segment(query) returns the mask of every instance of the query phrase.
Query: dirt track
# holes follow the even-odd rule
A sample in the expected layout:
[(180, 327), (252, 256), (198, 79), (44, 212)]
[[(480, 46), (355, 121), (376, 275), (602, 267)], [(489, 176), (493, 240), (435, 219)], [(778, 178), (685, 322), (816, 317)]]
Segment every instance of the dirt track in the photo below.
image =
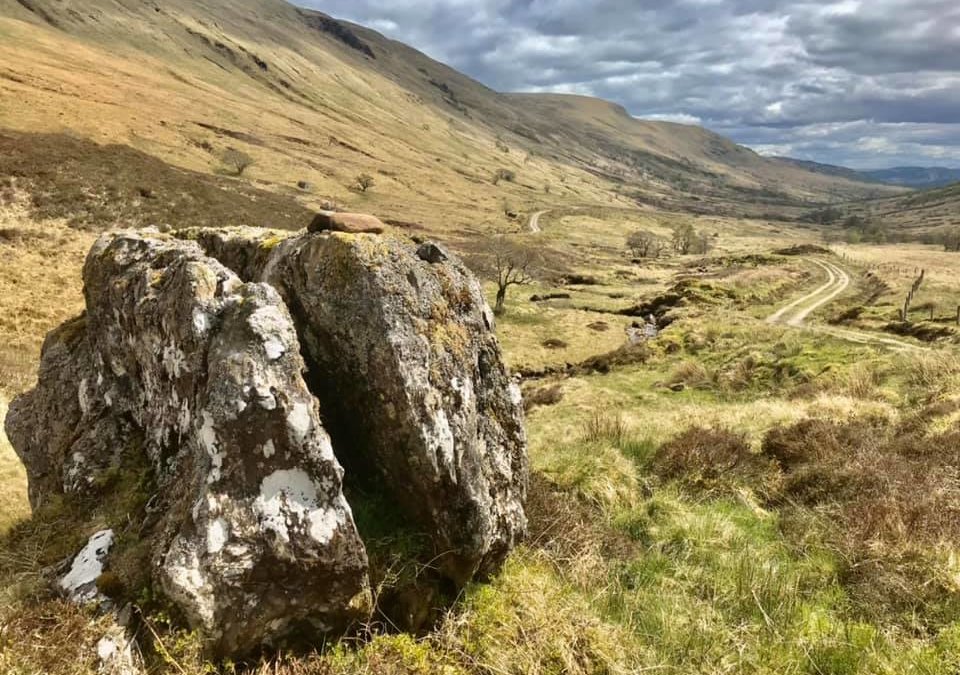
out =
[(827, 272), (827, 282), (812, 292), (793, 301), (778, 310), (767, 319), (768, 323), (785, 325), (795, 328), (809, 328), (847, 341), (888, 347), (900, 350), (921, 351), (926, 349), (917, 345), (876, 334), (820, 325), (808, 326), (805, 321), (812, 313), (833, 301), (847, 290), (851, 282), (849, 273), (834, 262), (812, 258), (807, 260)]
[(539, 221), (540, 217), (549, 212), (546, 210), (542, 210), (532, 214), (528, 224), (528, 228), (530, 233), (537, 233), (542, 231), (539, 225)]

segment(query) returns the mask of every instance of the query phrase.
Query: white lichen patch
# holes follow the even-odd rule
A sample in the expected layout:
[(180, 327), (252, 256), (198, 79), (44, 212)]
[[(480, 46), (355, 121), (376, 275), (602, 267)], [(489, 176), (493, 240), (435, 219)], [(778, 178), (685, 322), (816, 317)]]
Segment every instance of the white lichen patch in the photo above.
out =
[(212, 554), (219, 553), (224, 547), (229, 539), (230, 531), (229, 525), (225, 519), (221, 518), (216, 518), (208, 523), (206, 540), (207, 546), (207, 553)]
[(89, 410), (89, 398), (87, 390), (87, 381), (85, 378), (80, 381), (78, 389), (78, 404), (83, 415), (87, 414)]
[(291, 528), (302, 528), (315, 540), (322, 544), (329, 543), (340, 523), (340, 516), (336, 508), (323, 506), (319, 503), (317, 485), (303, 469), (285, 469), (276, 471), (263, 479), (259, 496), (254, 503), (254, 509), (258, 514), (265, 529), (275, 532), (283, 541), (290, 542)]
[(512, 381), (508, 386), (508, 392), (510, 399), (514, 406), (522, 407), (523, 398), (520, 386), (515, 382)]
[(310, 432), (313, 425), (310, 406), (305, 403), (295, 403), (287, 416), (287, 422), (289, 427), (293, 432), (297, 440), (302, 441), (307, 437)]
[(162, 364), (166, 372), (174, 378), (179, 378), (183, 372), (188, 371), (186, 355), (172, 342), (163, 348)]
[(178, 428), (180, 435), (185, 434), (189, 430), (192, 419), (191, 416), (189, 401), (185, 399), (181, 401), (180, 410), (177, 417)]
[(93, 483), (94, 477), (90, 475), (85, 475), (86, 456), (79, 452), (74, 452), (64, 461), (64, 488), (65, 492), (73, 492), (79, 487), (81, 482), (88, 484)]
[(207, 478), (207, 483), (213, 483), (220, 480), (223, 461), (223, 456), (220, 450), (220, 444), (216, 434), (213, 417), (208, 411), (203, 411), (201, 415), (203, 422), (199, 431), (199, 437), (201, 442), (211, 459), (211, 469)]
[(272, 361), (277, 360), (286, 353), (291, 331), (289, 318), (284, 315), (276, 305), (269, 305), (258, 309), (250, 315), (248, 322), (252, 330), (261, 340), (268, 359)]
[(434, 470), (438, 472), (443, 470), (456, 482), (455, 447), (455, 441), (453, 431), (445, 411), (441, 406), (435, 410), (431, 421), (433, 428), (426, 436), (426, 441), (431, 453), (431, 460), (435, 463)]
[(197, 337), (201, 337), (205, 336), (209, 328), (209, 318), (206, 312), (199, 308), (194, 308), (192, 315), (192, 322), (195, 333)]
[(97, 642), (97, 654), (101, 663), (106, 663), (114, 658), (119, 652), (119, 647), (116, 641), (106, 635)]
[(200, 558), (189, 542), (179, 536), (172, 544), (162, 567), (164, 578), (164, 588), (171, 597), (179, 601), (190, 615), (201, 622), (208, 630), (214, 628), (216, 613), (216, 600), (211, 586), (207, 582), (201, 564)]
[(70, 571), (59, 582), (59, 586), (74, 603), (82, 604), (95, 601), (99, 594), (95, 584), (97, 579), (103, 572), (104, 562), (114, 541), (114, 534), (112, 528), (95, 533), (73, 560)]
[(276, 452), (276, 448), (271, 438), (262, 447), (262, 453), (264, 457), (268, 459), (272, 457)]

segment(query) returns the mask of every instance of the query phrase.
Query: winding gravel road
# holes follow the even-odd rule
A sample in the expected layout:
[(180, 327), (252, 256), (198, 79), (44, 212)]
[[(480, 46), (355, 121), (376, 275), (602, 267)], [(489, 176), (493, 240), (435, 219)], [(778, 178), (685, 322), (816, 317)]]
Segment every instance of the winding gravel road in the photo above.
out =
[(532, 214), (528, 224), (528, 228), (530, 233), (538, 233), (542, 231), (539, 225), (539, 221), (540, 217), (548, 212), (548, 210), (542, 210)]
[(850, 274), (834, 262), (817, 259), (806, 259), (819, 267), (827, 274), (827, 281), (814, 291), (789, 303), (767, 318), (767, 323), (780, 324), (795, 328), (806, 327), (845, 340), (862, 344), (870, 344), (891, 347), (899, 350), (924, 351), (923, 347), (896, 339), (870, 333), (820, 325), (810, 326), (805, 322), (812, 313), (830, 303), (847, 290), (851, 283)]

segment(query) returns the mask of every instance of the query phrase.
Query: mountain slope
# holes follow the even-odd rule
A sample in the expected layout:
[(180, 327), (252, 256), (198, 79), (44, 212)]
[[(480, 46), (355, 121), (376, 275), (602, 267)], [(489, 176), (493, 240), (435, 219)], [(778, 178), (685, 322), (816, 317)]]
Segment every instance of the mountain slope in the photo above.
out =
[(815, 173), (846, 178), (853, 181), (873, 181), (865, 173), (852, 169), (846, 167), (799, 159), (788, 157), (775, 157), (775, 159)]
[[(631, 205), (638, 202), (740, 213), (889, 194), (895, 190), (817, 174), (765, 158), (701, 128), (635, 120), (617, 106), (588, 98), (541, 95), (502, 95), (404, 45), (372, 31), (276, 0), (175, 0), (157, 4), (133, 0), (0, 0), (0, 126), (29, 131), (76, 133), (100, 142), (125, 143), (186, 169), (220, 171), (222, 153), (231, 146), (255, 158), (246, 176), (269, 189), (291, 191), (300, 180), (314, 187), (298, 197), (312, 207), (324, 200), (462, 233), (507, 226), (506, 211), (589, 203)], [(351, 189), (358, 172), (373, 174), (377, 185), (367, 194)], [(517, 180), (493, 183), (501, 168), (513, 173)]]
[(859, 215), (870, 220), (882, 223), (890, 228), (900, 230), (906, 229), (918, 232), (936, 232), (940, 233), (960, 227), (960, 184), (954, 184), (946, 187), (931, 189), (890, 198), (872, 200), (849, 205), (845, 209), (848, 213)]

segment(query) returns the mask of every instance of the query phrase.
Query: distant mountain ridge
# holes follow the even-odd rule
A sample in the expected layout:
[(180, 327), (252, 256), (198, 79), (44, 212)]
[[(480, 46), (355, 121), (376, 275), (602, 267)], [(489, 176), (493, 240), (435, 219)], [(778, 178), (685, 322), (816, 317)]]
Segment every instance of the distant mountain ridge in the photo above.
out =
[(846, 167), (787, 157), (777, 157), (775, 158), (804, 169), (825, 175), (840, 177), (855, 181), (865, 181), (921, 189), (929, 189), (947, 186), (960, 181), (960, 169), (941, 167), (897, 167), (875, 170), (857, 170)]
[(960, 181), (960, 169), (954, 169), (942, 167), (895, 167), (889, 169), (862, 171), (861, 175), (883, 183), (920, 188), (926, 188), (943, 187)]

